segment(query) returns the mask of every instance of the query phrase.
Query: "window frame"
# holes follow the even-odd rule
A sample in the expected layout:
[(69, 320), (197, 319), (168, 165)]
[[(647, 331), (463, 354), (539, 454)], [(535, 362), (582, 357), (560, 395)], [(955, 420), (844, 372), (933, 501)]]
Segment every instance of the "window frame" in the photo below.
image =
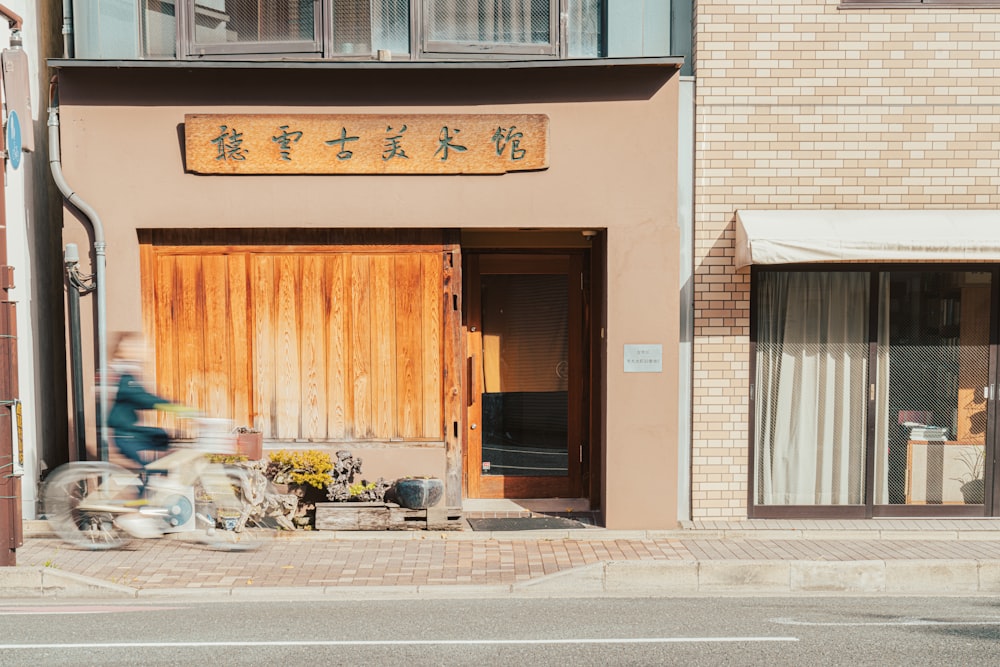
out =
[[(200, 44), (195, 41), (196, 0), (176, 0), (175, 13), (177, 27), (176, 46), (177, 60), (195, 60), (204, 58), (243, 59), (250, 57), (265, 59), (279, 59), (283, 57), (314, 58), (318, 60), (376, 60), (379, 54), (373, 49), (371, 53), (338, 54), (334, 52), (332, 19), (333, 15), (333, 0), (314, 0), (313, 40), (269, 42), (238, 42), (219, 44)], [(567, 30), (566, 13), (570, 0), (549, 0), (549, 26), (550, 40), (544, 44), (491, 44), (430, 40), (430, 0), (409, 0), (409, 22), (410, 48), (408, 53), (392, 53), (393, 60), (442, 60), (451, 58), (463, 60), (517, 58), (530, 59), (545, 58), (558, 59), (568, 57), (565, 31)], [(602, 11), (601, 22), (605, 20)]]
[(478, 55), (485, 56), (564, 57), (562, 46), (565, 22), (560, 20), (568, 0), (548, 0), (549, 8), (549, 42), (545, 44), (482, 43), (434, 40), (430, 39), (431, 29), (430, 11), (433, 0), (411, 0), (411, 25), (416, 26), (416, 36), (415, 43), (419, 44), (419, 56), (428, 55), (433, 57)]
[(318, 58), (324, 57), (325, 35), (326, 31), (324, 18), (326, 14), (325, 7), (330, 0), (313, 0), (313, 40), (270, 41), (266, 42), (256, 41), (239, 42), (219, 44), (200, 44), (195, 41), (195, 22), (197, 14), (195, 7), (198, 0), (178, 0), (176, 5), (177, 19), (177, 52), (182, 59), (196, 59), (208, 56), (213, 57), (230, 57), (239, 58), (248, 56), (279, 57), (290, 55), (313, 55)]

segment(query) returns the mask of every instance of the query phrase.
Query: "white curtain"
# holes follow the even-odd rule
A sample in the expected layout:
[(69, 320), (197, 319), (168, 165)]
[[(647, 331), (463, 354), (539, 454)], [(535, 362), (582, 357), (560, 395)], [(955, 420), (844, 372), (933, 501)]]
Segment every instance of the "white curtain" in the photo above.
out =
[(867, 385), (869, 273), (842, 272), (760, 272), (759, 279), (757, 321), (756, 424), (757, 503), (763, 505), (837, 505), (862, 503), (864, 490), (864, 456)]
[[(485, 43), (518, 44), (547, 43), (550, 38), (547, 30), (550, 8), (550, 0), (493, 0), (486, 2), (482, 0), (426, 0), (429, 4), (429, 38), (435, 41)], [(535, 34), (539, 25), (546, 26), (541, 36)]]

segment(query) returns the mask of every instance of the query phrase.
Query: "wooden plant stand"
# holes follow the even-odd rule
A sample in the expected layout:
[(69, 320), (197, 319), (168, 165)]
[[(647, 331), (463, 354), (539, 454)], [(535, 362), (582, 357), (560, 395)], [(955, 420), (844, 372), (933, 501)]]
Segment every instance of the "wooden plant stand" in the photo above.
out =
[(396, 530), (462, 530), (462, 517), (460, 508), (435, 507), (417, 510), (407, 509), (391, 503), (365, 502), (330, 502), (316, 504), (314, 525), (317, 530), (371, 530), (375, 531)]

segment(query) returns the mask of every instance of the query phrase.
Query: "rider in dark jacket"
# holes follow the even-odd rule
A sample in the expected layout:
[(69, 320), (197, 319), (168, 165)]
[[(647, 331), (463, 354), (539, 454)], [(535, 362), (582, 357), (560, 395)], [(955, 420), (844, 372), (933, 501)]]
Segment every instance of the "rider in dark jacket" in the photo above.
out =
[(153, 426), (140, 425), (139, 411), (154, 409), (169, 411), (182, 411), (182, 407), (146, 390), (139, 379), (145, 357), (146, 344), (141, 334), (131, 332), (123, 334), (116, 347), (111, 366), (118, 375), (117, 393), (108, 417), (108, 427), (113, 429), (113, 441), (123, 455), (143, 467), (147, 462), (142, 457), (142, 452), (164, 452), (170, 447), (170, 436), (164, 429)]
[(141, 456), (141, 452), (161, 452), (168, 450), (170, 439), (168, 433), (160, 427), (139, 425), (139, 410), (155, 409), (162, 406), (170, 405), (170, 401), (147, 391), (133, 375), (125, 373), (120, 376), (116, 397), (108, 418), (108, 426), (114, 430), (114, 442), (123, 455), (141, 466), (146, 463)]

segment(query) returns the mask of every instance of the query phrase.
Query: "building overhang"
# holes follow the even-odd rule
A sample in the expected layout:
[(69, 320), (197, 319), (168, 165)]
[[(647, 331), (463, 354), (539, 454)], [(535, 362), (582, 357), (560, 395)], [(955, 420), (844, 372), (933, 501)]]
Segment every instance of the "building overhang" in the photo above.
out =
[(182, 59), (116, 60), (59, 58), (47, 60), (47, 64), (54, 69), (78, 69), (82, 68), (156, 70), (232, 70), (261, 69), (411, 71), (426, 70), (443, 70), (554, 69), (659, 68), (680, 69), (685, 59), (679, 56), (659, 57), (564, 59), (549, 59), (527, 60), (522, 59), (460, 60), (439, 61), (435, 60), (393, 60), (385, 61), (363, 60), (273, 59)]
[(962, 262), (1000, 261), (1000, 210), (739, 210), (736, 215), (735, 263), (737, 268), (749, 266), (829, 262), (917, 261)]

